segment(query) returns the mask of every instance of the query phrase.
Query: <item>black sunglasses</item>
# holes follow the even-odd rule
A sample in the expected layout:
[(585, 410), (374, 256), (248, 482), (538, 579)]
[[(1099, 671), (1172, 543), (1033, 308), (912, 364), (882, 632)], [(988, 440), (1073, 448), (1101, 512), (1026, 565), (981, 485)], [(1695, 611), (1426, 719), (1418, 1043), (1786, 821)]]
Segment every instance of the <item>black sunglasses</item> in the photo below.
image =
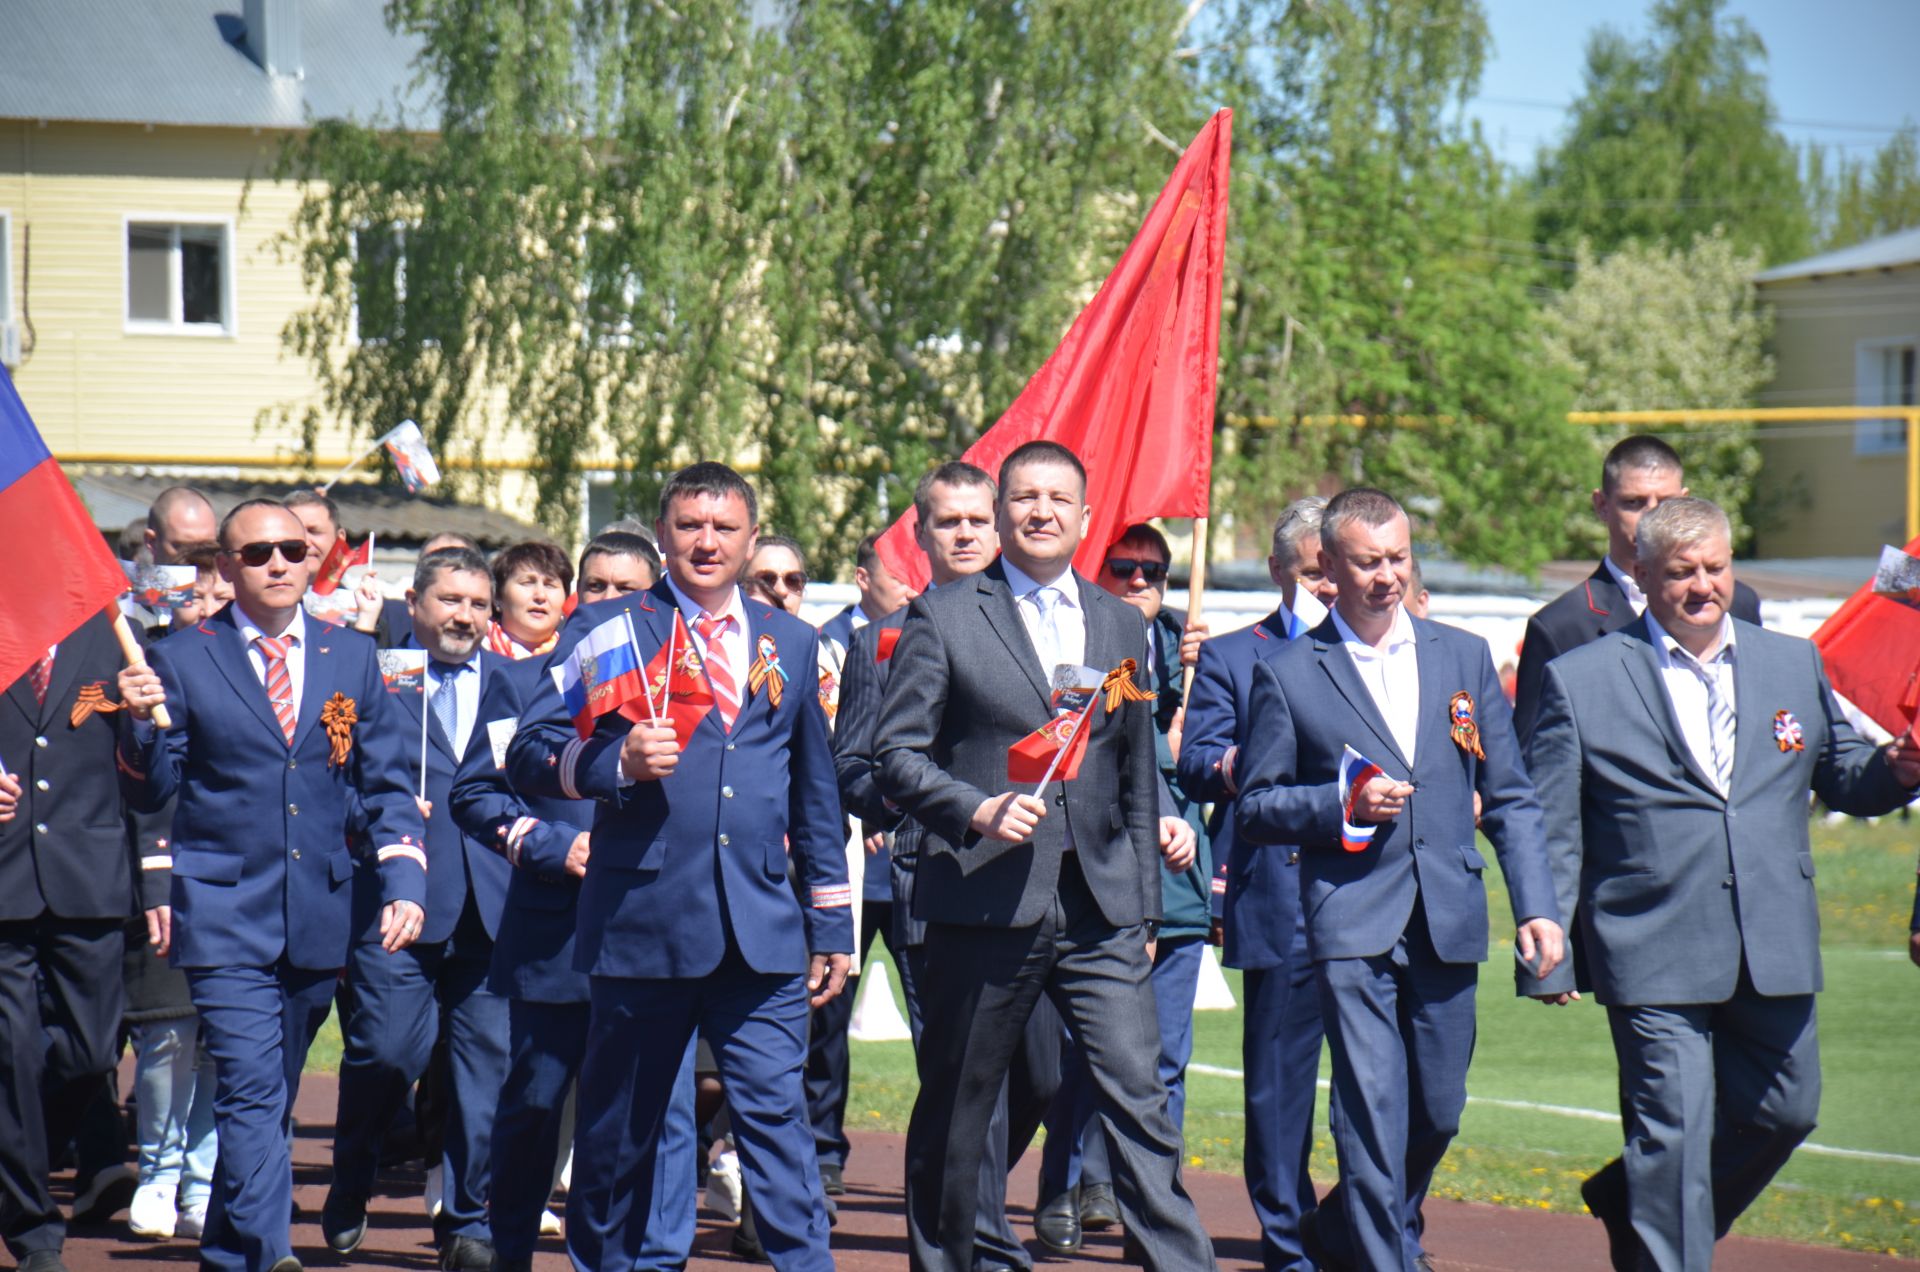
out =
[(1116, 579), (1130, 579), (1137, 570), (1148, 584), (1158, 584), (1166, 579), (1169, 568), (1168, 564), (1155, 560), (1120, 557), (1108, 557), (1105, 563), (1106, 568)]
[(257, 568), (266, 565), (277, 550), (288, 564), (297, 564), (306, 559), (310, 546), (303, 540), (291, 539), (279, 541), (265, 541), (249, 543), (235, 549), (221, 549), (226, 555), (238, 557), (245, 566)]
[(808, 583), (807, 575), (798, 571), (782, 574), (769, 570), (751, 573), (750, 579), (765, 588), (772, 590), (784, 584), (785, 590), (792, 592), (802, 592)]

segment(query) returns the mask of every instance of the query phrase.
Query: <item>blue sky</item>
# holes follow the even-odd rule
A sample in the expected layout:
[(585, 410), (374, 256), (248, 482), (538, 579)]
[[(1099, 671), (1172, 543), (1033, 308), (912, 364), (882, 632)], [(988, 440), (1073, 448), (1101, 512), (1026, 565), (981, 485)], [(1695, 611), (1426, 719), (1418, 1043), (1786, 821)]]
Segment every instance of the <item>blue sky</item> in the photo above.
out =
[[(1920, 47), (1920, 0), (1732, 0), (1726, 12), (1743, 17), (1766, 44), (1768, 81), (1783, 132), (1796, 141), (1816, 140), (1845, 147), (1849, 155), (1870, 155), (1902, 121), (1920, 122), (1920, 75), (1916, 75), (1915, 56)], [(1581, 90), (1586, 40), (1591, 31), (1607, 25), (1644, 38), (1651, 0), (1484, 0), (1494, 44), (1477, 97), (1468, 101), (1468, 113), (1479, 119), (1497, 156), (1516, 167), (1530, 167), (1537, 149), (1559, 136), (1567, 119), (1564, 108)], [(1871, 128), (1825, 126), (1833, 124), (1867, 125)]]

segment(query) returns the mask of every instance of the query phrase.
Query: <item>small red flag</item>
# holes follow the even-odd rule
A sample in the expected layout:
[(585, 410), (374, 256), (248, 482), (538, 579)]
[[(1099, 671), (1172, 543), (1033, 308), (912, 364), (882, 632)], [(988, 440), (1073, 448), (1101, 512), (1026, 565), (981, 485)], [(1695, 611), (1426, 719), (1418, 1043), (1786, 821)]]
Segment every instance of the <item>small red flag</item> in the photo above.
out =
[[(1870, 580), (1841, 605), (1812, 636), (1833, 687), (1890, 734), (1899, 736), (1911, 729), (1920, 710), (1920, 610), (1874, 591)], [(1920, 538), (1915, 538), (1905, 549), (1908, 554), (1920, 554)]]
[(1091, 731), (1091, 712), (1077, 711), (1057, 717), (1012, 745), (1008, 757), (1008, 779), (1016, 783), (1037, 783), (1046, 777), (1056, 755), (1063, 754), (1049, 781), (1068, 781), (1075, 778), (1086, 749), (1086, 740)]
[(900, 638), (902, 628), (887, 628), (878, 633), (876, 647), (876, 662), (884, 662), (889, 660), (893, 655)]
[[(1182, 156), (1138, 232), (1097, 294), (1003, 416), (962, 457), (993, 474), (1011, 451), (1031, 440), (1052, 440), (1070, 448), (1087, 467), (1091, 518), (1074, 563), (1088, 577), (1126, 526), (1155, 517), (1196, 517), (1208, 514), (1220, 303), (1230, 164), (1231, 111), (1215, 113)], [(910, 510), (885, 532), (876, 547), (892, 573), (923, 591), (930, 580), (926, 558), (913, 539), (918, 515)]]
[(350, 547), (345, 531), (341, 530), (320, 565), (310, 585), (312, 592), (323, 596), (332, 594), (344, 581), (346, 574), (352, 567), (370, 565), (373, 540), (371, 536), (358, 547)]
[(651, 723), (655, 713), (673, 725), (680, 747), (685, 748), (702, 719), (713, 709), (714, 701), (704, 667), (681, 612), (676, 607), (671, 637), (647, 663), (644, 674), (645, 694), (624, 704), (618, 713), (636, 723)]

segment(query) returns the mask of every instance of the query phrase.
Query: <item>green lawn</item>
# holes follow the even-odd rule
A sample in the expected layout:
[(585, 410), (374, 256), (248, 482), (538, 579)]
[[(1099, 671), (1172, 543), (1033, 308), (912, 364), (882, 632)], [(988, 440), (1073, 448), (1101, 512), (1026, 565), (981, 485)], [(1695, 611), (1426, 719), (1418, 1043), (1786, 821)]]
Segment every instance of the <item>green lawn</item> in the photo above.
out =
[[(1876, 826), (1815, 827), (1827, 986), (1820, 1003), (1825, 1098), (1814, 1145), (1920, 1158), (1920, 972), (1905, 957), (1920, 821), (1884, 820)], [(1512, 997), (1503, 941), (1482, 980), (1480, 1034), (1462, 1130), (1435, 1183), (1437, 1195), (1580, 1213), (1578, 1181), (1618, 1150), (1619, 1130), (1614, 1122), (1480, 1102), (1500, 1100), (1604, 1111), (1614, 1108), (1615, 1068), (1602, 1011), (1589, 1001), (1559, 1010)], [(1803, 1149), (1738, 1226), (1745, 1233), (1920, 1257), (1920, 1164), (1823, 1155)], [(904, 1131), (917, 1083), (908, 1044), (854, 1044), (851, 1125)], [(1196, 1074), (1190, 1075), (1186, 1135), (1193, 1165), (1238, 1173), (1242, 1150), (1241, 1085), (1234, 1079)], [(1240, 1070), (1238, 1012), (1211, 1012), (1197, 1016), (1195, 1062)], [(1317, 1111), (1315, 1177), (1330, 1181), (1335, 1173), (1323, 1099)], [(1227, 972), (1237, 997), (1239, 976)]]

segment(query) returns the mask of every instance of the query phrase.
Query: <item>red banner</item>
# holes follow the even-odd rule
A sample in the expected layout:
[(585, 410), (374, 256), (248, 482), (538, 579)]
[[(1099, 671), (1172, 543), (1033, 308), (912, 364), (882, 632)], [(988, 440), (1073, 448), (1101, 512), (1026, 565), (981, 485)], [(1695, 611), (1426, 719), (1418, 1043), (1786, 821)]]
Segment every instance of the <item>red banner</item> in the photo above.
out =
[[(1889, 733), (1898, 736), (1910, 730), (1920, 709), (1920, 611), (1887, 596), (1875, 595), (1871, 581), (1854, 593), (1813, 635), (1833, 687)], [(1908, 554), (1920, 554), (1920, 537), (1905, 546)]]

